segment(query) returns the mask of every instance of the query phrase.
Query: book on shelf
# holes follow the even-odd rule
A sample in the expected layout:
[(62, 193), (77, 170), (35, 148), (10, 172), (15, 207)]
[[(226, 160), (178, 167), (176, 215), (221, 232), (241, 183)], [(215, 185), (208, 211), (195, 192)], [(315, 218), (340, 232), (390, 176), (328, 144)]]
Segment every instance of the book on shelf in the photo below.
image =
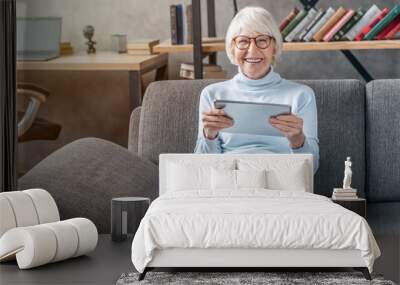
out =
[(307, 11), (303, 9), (303, 10), (300, 11), (295, 17), (285, 28), (282, 32), (282, 38), (285, 39), (288, 34), (294, 29), (307, 14)]
[(354, 40), (356, 41), (360, 41), (364, 38), (366, 34), (368, 34), (371, 29), (388, 14), (389, 10), (388, 8), (384, 8), (372, 21), (365, 26), (364, 27), (355, 37)]
[(178, 37), (177, 32), (178, 34), (177, 27), (177, 20), (176, 9), (176, 5), (170, 5), (170, 20), (171, 38), (171, 44), (178, 44)]
[(324, 14), (304, 37), (303, 40), (307, 42), (311, 41), (313, 37), (321, 28), (329, 19), (335, 12), (335, 10), (331, 7), (329, 7)]
[(61, 56), (66, 55), (72, 55), (74, 51), (72, 46), (70, 42), (61, 42), (60, 45), (60, 54)]
[(60, 51), (60, 55), (63, 56), (68, 55), (72, 55), (74, 52), (73, 48), (69, 49), (61, 49)]
[(180, 44), (193, 44), (193, 25), (192, 4), (176, 4), (174, 5), (170, 5), (170, 16), (171, 40), (171, 44), (175, 45)]
[(367, 40), (373, 40), (376, 35), (399, 16), (400, 12), (400, 5), (398, 4), (393, 7), (377, 24), (365, 35), (364, 39)]
[(332, 194), (335, 195), (337, 197), (357, 197), (357, 193), (349, 193), (351, 192), (347, 193), (343, 193), (337, 192)]
[(177, 4), (176, 7), (176, 13), (177, 31), (177, 40), (178, 44), (183, 44), (184, 42), (183, 36), (184, 37), (183, 32), (184, 34), (183, 25), (183, 5), (181, 4)]
[(353, 41), (356, 35), (370, 22), (382, 11), (374, 4), (369, 8), (358, 22), (345, 34), (343, 39), (351, 41)]
[(296, 26), (286, 37), (285, 40), (288, 42), (290, 42), (296, 40), (298, 39), (296, 38), (301, 31), (311, 22), (317, 13), (317, 10), (313, 8), (311, 8), (307, 13), (307, 14)]
[(348, 189), (338, 188), (334, 188), (334, 190), (332, 194), (332, 199), (358, 199), (357, 193), (357, 189), (352, 188)]
[(171, 36), (171, 43), (174, 44), (183, 44), (184, 42), (184, 32), (183, 5), (181, 4), (177, 4), (175, 5), (170, 5), (170, 14)]
[(192, 5), (190, 4), (186, 6), (185, 13), (185, 24), (186, 22), (185, 31), (185, 43), (188, 44), (192, 44), (193, 42), (193, 28), (192, 23), (193, 19), (192, 14)]
[(324, 36), (346, 13), (346, 9), (342, 7), (339, 7), (336, 11), (321, 28), (313, 37), (314, 40), (318, 42), (321, 41)]
[(391, 22), (383, 29), (376, 35), (374, 39), (377, 40), (382, 40), (386, 39), (386, 36), (395, 28), (400, 24), (400, 17), (399, 15), (396, 19)]
[(60, 48), (68, 48), (72, 47), (71, 43), (69, 42), (60, 42)]
[(287, 16), (280, 22), (279, 27), (280, 32), (282, 32), (286, 27), (295, 17), (299, 12), (299, 11), (296, 7), (294, 8), (293, 8)]
[(329, 42), (340, 29), (350, 20), (355, 13), (356, 12), (352, 9), (349, 9), (345, 14), (344, 16), (340, 18), (340, 19), (324, 36), (322, 40), (326, 42)]
[(334, 193), (357, 193), (357, 189), (353, 188), (343, 189), (345, 188), (334, 188), (333, 194)]
[(384, 38), (385, 40), (394, 39), (400, 39), (400, 24), (397, 24), (392, 30), (387, 33), (387, 36), (386, 34)]
[(333, 194), (332, 197), (332, 199), (337, 200), (357, 200), (360, 198), (356, 195), (352, 196), (344, 196)]
[(296, 36), (295, 40), (302, 41), (304, 40), (304, 38), (306, 35), (312, 28), (321, 18), (324, 15), (325, 11), (324, 9), (320, 8), (317, 12), (316, 14), (310, 23)]
[[(223, 70), (221, 66), (213, 64), (204, 64), (203, 69), (203, 78), (212, 79), (222, 79), (226, 78), (226, 74), (224, 70)], [(192, 63), (183, 63), (181, 64), (180, 73), (180, 77), (188, 79), (193, 79), (195, 78), (194, 73), (194, 64)]]
[(364, 14), (364, 10), (361, 8), (359, 8), (353, 15), (349, 21), (334, 35), (333, 39), (334, 41), (345, 40), (344, 37), (345, 34), (361, 19)]

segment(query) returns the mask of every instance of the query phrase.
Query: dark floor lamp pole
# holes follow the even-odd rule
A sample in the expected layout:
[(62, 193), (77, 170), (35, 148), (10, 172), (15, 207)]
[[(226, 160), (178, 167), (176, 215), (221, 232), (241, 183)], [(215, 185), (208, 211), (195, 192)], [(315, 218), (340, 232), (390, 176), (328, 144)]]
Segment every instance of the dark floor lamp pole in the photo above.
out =
[(15, 54), (16, 22), (16, 7), (15, 0), (0, 0), (0, 133), (0, 191), (12, 191), (17, 190), (16, 159), (17, 142), (16, 95), (15, 97), (16, 87), (16, 58)]

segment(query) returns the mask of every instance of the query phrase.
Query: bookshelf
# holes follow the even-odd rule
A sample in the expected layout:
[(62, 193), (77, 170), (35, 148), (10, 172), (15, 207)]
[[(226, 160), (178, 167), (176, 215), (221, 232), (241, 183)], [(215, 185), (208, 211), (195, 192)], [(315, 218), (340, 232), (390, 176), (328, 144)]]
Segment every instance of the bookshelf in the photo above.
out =
[[(371, 50), (378, 49), (400, 49), (400, 40), (383, 40), (381, 41), (367, 41), (353, 42), (355, 41), (347, 42), (343, 41), (339, 42), (299, 42), (283, 43), (283, 51), (318, 51), (341, 50), (360, 50), (367, 49)], [(176, 45), (172, 45), (169, 39), (154, 47), (154, 51), (159, 53), (193, 52), (193, 44)], [(216, 42), (214, 43), (206, 43), (202, 44), (202, 53), (208, 53), (225, 51), (225, 42)]]
[[(352, 50), (398, 49), (400, 49), (400, 40), (387, 40), (383, 41), (329, 42), (306, 42), (284, 43), (283, 48), (284, 51), (330, 51), (334, 50), (341, 51), (346, 58), (364, 79), (367, 82), (373, 80), (373, 78), (357, 58), (353, 55)], [(216, 52), (225, 51), (224, 42), (210, 43), (202, 43), (201, 22), (201, 9), (200, 4), (201, 0), (192, 0), (193, 30), (193, 45), (171, 45), (169, 41), (162, 42), (157, 46), (155, 46), (155, 52), (162, 52), (170, 53), (179, 52), (193, 52), (193, 56), (195, 68), (195, 79), (201, 79), (203, 72), (203, 58), (209, 55), (209, 62), (215, 64), (216, 62)], [(215, 0), (207, 0), (208, 37), (216, 37), (215, 22)], [(318, 0), (299, 0), (306, 10), (313, 8), (318, 2)], [(236, 0), (233, 0), (234, 9), (236, 14), (238, 10)]]

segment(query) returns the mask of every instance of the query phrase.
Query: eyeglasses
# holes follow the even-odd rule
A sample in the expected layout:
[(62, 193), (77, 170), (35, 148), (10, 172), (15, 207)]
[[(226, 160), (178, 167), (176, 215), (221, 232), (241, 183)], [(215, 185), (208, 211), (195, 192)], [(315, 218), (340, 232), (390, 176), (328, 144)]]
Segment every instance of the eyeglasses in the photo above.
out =
[(240, 35), (234, 38), (233, 39), (233, 40), (237, 48), (241, 50), (245, 50), (249, 48), (252, 39), (254, 39), (255, 43), (256, 46), (261, 49), (265, 49), (269, 47), (273, 39), (273, 38), (267, 35), (260, 35), (256, 37), (251, 37)]

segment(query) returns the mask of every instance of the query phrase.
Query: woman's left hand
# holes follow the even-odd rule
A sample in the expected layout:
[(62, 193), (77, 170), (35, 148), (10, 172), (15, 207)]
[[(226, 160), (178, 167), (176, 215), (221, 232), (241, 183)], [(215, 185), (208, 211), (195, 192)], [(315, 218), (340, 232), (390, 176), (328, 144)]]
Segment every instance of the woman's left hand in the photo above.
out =
[(277, 129), (289, 140), (290, 146), (293, 149), (302, 147), (304, 145), (305, 137), (303, 133), (303, 120), (292, 113), (291, 115), (281, 115), (267, 119), (272, 126)]

